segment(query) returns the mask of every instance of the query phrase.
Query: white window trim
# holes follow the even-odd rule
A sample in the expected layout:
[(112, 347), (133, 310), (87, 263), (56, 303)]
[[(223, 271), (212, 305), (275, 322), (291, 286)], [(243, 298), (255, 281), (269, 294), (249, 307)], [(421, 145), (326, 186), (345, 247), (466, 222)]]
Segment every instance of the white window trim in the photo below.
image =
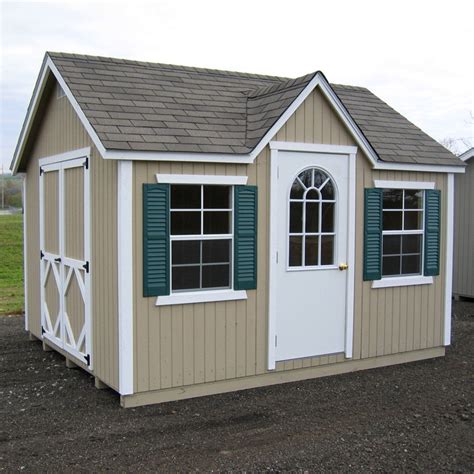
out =
[[(406, 276), (386, 276), (379, 280), (374, 280), (372, 283), (372, 289), (383, 288), (409, 286), (433, 284), (433, 277), (421, 275), (408, 275)], [(374, 185), (376, 188), (391, 189), (421, 189), (419, 190), (435, 189), (435, 182), (407, 181), (383, 180), (374, 180)], [(424, 224), (421, 232), (417, 230), (418, 231), (411, 232), (413, 234), (420, 234), (424, 237), (425, 233)], [(424, 221), (425, 203), (425, 199), (423, 202), (423, 219)], [(423, 247), (422, 264), (423, 266), (423, 259), (424, 249)], [(407, 234), (411, 234), (409, 232), (405, 232)], [(397, 235), (399, 234), (397, 230)]]
[(223, 290), (200, 291), (177, 293), (173, 293), (169, 295), (157, 297), (156, 306), (197, 303), (214, 302), (224, 301), (243, 300), (247, 300), (247, 294), (246, 290), (239, 290), (225, 289)]
[(376, 188), (395, 189), (417, 189), (422, 190), (431, 189), (435, 189), (435, 182), (406, 181), (400, 181), (374, 180), (374, 185)]
[[(241, 300), (247, 299), (247, 290), (235, 290), (232, 288), (227, 289), (207, 290), (200, 290), (185, 292), (170, 292), (170, 295), (158, 296), (155, 305), (159, 306), (183, 304), (226, 301)], [(204, 185), (208, 184), (219, 185), (227, 185), (232, 186), (242, 184), (246, 184), (248, 180), (247, 176), (205, 175), (156, 174), (157, 183), (176, 184), (189, 184)], [(229, 234), (209, 235), (201, 236), (203, 235), (177, 236), (175, 240), (192, 240), (215, 239), (229, 239)], [(231, 276), (232, 286), (234, 285), (233, 277), (233, 269), (234, 237), (233, 218), (235, 209), (234, 202), (234, 191), (232, 188), (232, 230), (230, 239), (232, 240), (231, 253)], [(172, 267), (170, 260), (170, 280)]]
[(417, 275), (408, 276), (384, 277), (380, 280), (374, 280), (372, 283), (372, 288), (385, 288), (407, 286), (433, 284), (433, 277), (429, 276)]
[(248, 178), (247, 176), (237, 176), (215, 175), (184, 175), (162, 174), (156, 174), (157, 183), (182, 184), (187, 184), (206, 185), (210, 184), (215, 185), (243, 185), (247, 184)]

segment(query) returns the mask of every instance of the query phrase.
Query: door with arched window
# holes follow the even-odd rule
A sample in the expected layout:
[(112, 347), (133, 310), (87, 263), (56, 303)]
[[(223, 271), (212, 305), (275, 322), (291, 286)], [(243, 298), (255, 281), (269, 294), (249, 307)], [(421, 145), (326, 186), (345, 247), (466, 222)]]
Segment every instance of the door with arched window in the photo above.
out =
[(275, 275), (275, 310), (276, 314), (275, 329), (275, 360), (283, 360), (346, 352), (346, 331), (348, 275), (347, 268), (349, 244), (349, 198), (350, 154), (308, 153), (287, 151), (278, 153), (276, 190), (272, 190), (272, 197), (276, 202), (276, 258), (272, 265)]

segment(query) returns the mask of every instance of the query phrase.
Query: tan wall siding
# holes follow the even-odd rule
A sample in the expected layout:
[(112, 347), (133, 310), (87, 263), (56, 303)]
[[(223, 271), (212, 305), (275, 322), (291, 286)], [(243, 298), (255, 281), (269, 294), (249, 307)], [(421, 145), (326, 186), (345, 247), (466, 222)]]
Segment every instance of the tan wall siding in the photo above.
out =
[(467, 163), (465, 175), (455, 175), (455, 205), (454, 224), (455, 228), (454, 239), (454, 262), (453, 285), (453, 293), (459, 295), (470, 297), (474, 297), (474, 188), (474, 159), (470, 159)]
[[(34, 142), (28, 157), (26, 181), (27, 195), (26, 202), (27, 212), (28, 310), (30, 329), (32, 333), (39, 337), (41, 333), (40, 300), (39, 235), (39, 171), (38, 160), (41, 158), (89, 146), (92, 150), (91, 161), (91, 211), (92, 273), (92, 302), (95, 374), (113, 387), (118, 387), (117, 307), (117, 292), (116, 201), (116, 162), (102, 160), (66, 97), (57, 100), (54, 89), (45, 105), (40, 125), (36, 133)], [(70, 243), (74, 247), (80, 244), (71, 238)]]
[[(139, 392), (265, 374), (267, 357), (268, 304), (268, 240), (269, 218), (269, 152), (267, 147), (252, 165), (191, 164), (134, 162), (134, 243), (135, 285), (134, 358), (135, 391)], [(248, 301), (195, 304), (164, 307), (155, 307), (155, 298), (142, 298), (142, 184), (156, 182), (155, 173), (167, 173), (248, 175), (250, 184), (257, 184), (259, 193), (258, 236), (258, 275), (257, 290), (248, 291)], [(436, 277), (434, 285), (426, 286), (371, 290), (371, 283), (362, 283), (362, 266), (363, 187), (373, 185), (373, 178), (436, 181), (437, 187), (444, 191), (446, 177), (442, 175), (415, 173), (385, 173), (372, 170), (367, 159), (359, 153), (357, 157), (356, 274), (354, 359), (393, 354), (404, 351), (442, 345), (442, 317), (444, 277)], [(322, 95), (315, 90), (275, 136), (276, 140), (345, 145), (356, 144)], [(344, 354), (339, 354), (277, 363), (277, 372), (344, 362)], [(441, 271), (444, 271), (443, 249)]]

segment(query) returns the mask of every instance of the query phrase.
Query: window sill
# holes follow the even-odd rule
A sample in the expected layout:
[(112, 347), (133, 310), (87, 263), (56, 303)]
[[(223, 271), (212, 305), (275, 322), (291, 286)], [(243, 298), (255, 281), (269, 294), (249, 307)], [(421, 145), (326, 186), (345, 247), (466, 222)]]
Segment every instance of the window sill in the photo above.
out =
[(429, 276), (425, 276), (417, 275), (418, 276), (394, 277), (385, 277), (380, 280), (376, 280), (372, 282), (372, 288), (385, 288), (394, 287), (409, 286), (418, 285), (433, 284), (433, 277)]
[(213, 291), (205, 291), (181, 293), (177, 293), (165, 296), (158, 296), (155, 305), (157, 306), (173, 305), (184, 304), (225, 301), (242, 300), (247, 299), (247, 292), (244, 290), (239, 291), (231, 290), (215, 290)]

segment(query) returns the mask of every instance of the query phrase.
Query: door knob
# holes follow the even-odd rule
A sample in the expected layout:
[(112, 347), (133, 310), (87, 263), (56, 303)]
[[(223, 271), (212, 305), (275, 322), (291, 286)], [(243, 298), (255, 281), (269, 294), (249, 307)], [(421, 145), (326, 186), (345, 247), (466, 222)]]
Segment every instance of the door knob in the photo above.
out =
[(340, 271), (347, 270), (348, 268), (348, 264), (346, 263), (340, 263), (339, 265), (339, 269)]

